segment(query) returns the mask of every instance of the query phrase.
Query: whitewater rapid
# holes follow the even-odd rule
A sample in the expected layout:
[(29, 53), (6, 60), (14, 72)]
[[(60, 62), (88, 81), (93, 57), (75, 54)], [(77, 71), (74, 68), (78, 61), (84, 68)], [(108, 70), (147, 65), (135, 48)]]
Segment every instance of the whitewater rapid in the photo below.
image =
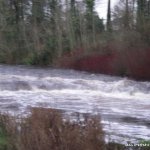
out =
[(32, 107), (38, 107), (53, 108), (60, 109), (69, 113), (78, 112), (82, 113), (99, 114), (101, 115), (103, 126), (104, 124), (104, 130), (109, 138), (122, 142), (126, 141), (143, 139), (148, 140), (150, 139), (150, 82), (139, 82), (127, 79), (127, 78), (114, 77), (98, 74), (92, 74), (84, 72), (80, 72), (71, 70), (66, 70), (47, 68), (40, 68), (20, 66), (12, 66), (0, 65), (0, 108), (1, 112), (8, 112), (15, 115), (28, 113), (29, 109)]

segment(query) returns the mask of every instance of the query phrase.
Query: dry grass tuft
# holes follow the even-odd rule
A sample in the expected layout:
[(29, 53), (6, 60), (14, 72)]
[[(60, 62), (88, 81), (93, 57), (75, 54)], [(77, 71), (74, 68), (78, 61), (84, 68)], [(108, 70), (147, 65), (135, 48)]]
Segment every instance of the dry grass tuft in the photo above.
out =
[(149, 150), (149, 147), (135, 147), (126, 147), (123, 145), (115, 143), (110, 143), (106, 144), (104, 140), (104, 133), (101, 125), (100, 120), (97, 116), (81, 115), (77, 114), (73, 117), (75, 117), (75, 121), (68, 119), (64, 119), (59, 111), (51, 109), (37, 108), (33, 108), (30, 116), (26, 118), (19, 118), (12, 117), (8, 115), (4, 115), (0, 114), (0, 150)]
[(29, 118), (28, 117), (22, 125), (21, 123), (21, 134), (20, 132), (21, 140), (22, 150), (71, 150), (84, 150), (82, 149), (91, 150), (98, 150), (104, 143), (103, 132), (101, 127), (100, 120), (96, 118), (90, 118), (86, 117), (82, 122), (79, 117), (77, 122), (63, 121), (63, 119), (60, 113), (56, 110), (49, 109), (45, 109), (39, 108), (41, 109), (34, 109), (32, 110), (32, 114)]
[(3, 125), (7, 131), (7, 135), (9, 135), (10, 145), (11, 145), (11, 149), (16, 150), (103, 150), (105, 145), (104, 138), (104, 134), (102, 130), (102, 127), (100, 123), (100, 119), (97, 117), (93, 117), (85, 116), (81, 119), (77, 114), (76, 119), (76, 121), (74, 121), (64, 120), (60, 112), (56, 110), (39, 108), (34, 108), (32, 111), (31, 116), (25, 119), (22, 119), (17, 123), (16, 119), (12, 119), (11, 117), (5, 115), (1, 115), (1, 121)]

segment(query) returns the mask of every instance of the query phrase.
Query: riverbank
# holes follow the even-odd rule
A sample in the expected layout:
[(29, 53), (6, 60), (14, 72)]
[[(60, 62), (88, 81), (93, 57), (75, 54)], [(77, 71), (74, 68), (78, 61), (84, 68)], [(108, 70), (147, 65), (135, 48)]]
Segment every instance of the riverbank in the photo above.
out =
[(110, 47), (106, 46), (106, 47), (99, 48), (98, 50), (89, 52), (88, 53), (82, 49), (76, 50), (69, 55), (65, 55), (61, 58), (56, 61), (57, 66), (60, 68), (74, 69), (77, 70), (90, 72), (95, 73), (99, 73), (109, 75), (125, 77), (140, 81), (150, 81), (150, 72), (149, 68), (150, 64), (150, 49), (148, 48), (138, 47), (128, 48), (126, 45), (126, 48), (122, 48), (118, 47), (119, 46), (114, 44)]
[[(103, 130), (100, 122), (100, 118), (97, 116), (88, 116), (86, 115), (81, 117), (80, 114), (76, 114), (74, 122), (69, 119), (64, 120), (62, 114), (58, 110), (38, 108), (33, 108), (30, 115), (26, 118), (22, 118), (18, 119), (18, 118), (7, 115), (0, 115), (0, 150), (57, 150), (84, 150), (82, 149), (89, 150), (128, 150), (132, 148), (127, 146), (115, 143), (106, 143), (104, 139), (105, 139), (105, 134)], [(141, 147), (136, 146), (131, 149), (142, 150), (148, 150), (149, 146)]]
[[(134, 80), (143, 81), (150, 81), (150, 68), (149, 70), (150, 62), (150, 50), (149, 46), (139, 46), (134, 44), (132, 48), (130, 45), (126, 45), (123, 47), (119, 45), (114, 40), (114, 44), (110, 43), (106, 45), (102, 46), (95, 47), (91, 48), (88, 52), (86, 49), (82, 48), (75, 49), (70, 52), (63, 53), (60, 57), (56, 57), (53, 61), (49, 62), (50, 61), (45, 61), (51, 56), (48, 54), (44, 54), (47, 58), (41, 58), (41, 56), (35, 56), (32, 58), (25, 58), (19, 62), (7, 61), (2, 62), (3, 64), (12, 65), (23, 65), (37, 67), (47, 67), (63, 69), (72, 69), (80, 71), (86, 71), (90, 73), (96, 73), (115, 76), (126, 77)], [(45, 62), (40, 62), (43, 61)]]
[(46, 61), (50, 56), (49, 54), (45, 54), (44, 58), (40, 56), (35, 56), (32, 58), (25, 58), (19, 62), (7, 61), (2, 62), (2, 63), (10, 65), (21, 65), (45, 67), (50, 67), (62, 69), (72, 69), (81, 71), (85, 71), (93, 73), (97, 73), (116, 76), (124, 77), (128, 77), (128, 78), (140, 81), (150, 81), (150, 72), (149, 68), (150, 64), (150, 48), (147, 46), (139, 46), (127, 47), (130, 45), (127, 45), (124, 47), (119, 46), (118, 43), (112, 43), (114, 44), (109, 43), (109, 44), (104, 46), (94, 47), (92, 48), (88, 51), (83, 48), (81, 48), (75, 49), (70, 52), (63, 53), (60, 57), (56, 57), (53, 61)]

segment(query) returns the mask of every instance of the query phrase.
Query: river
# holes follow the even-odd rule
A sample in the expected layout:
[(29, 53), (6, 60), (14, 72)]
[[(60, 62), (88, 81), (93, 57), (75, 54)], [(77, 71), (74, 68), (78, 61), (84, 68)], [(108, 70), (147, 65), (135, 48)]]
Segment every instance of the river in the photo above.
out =
[(102, 119), (102, 123), (107, 136), (107, 139), (116, 140), (120, 142), (131, 141), (143, 139), (148, 140), (150, 139), (150, 82), (141, 82), (130, 80), (126, 78), (115, 77), (99, 74), (93, 74), (84, 72), (80, 72), (72, 70), (64, 70), (60, 69), (44, 68), (21, 66), (14, 66), (0, 65), (0, 108), (1, 112), (8, 112), (15, 115), (20, 114), (24, 114), (28, 112), (31, 107), (38, 107), (53, 108), (60, 109), (68, 113), (78, 112), (83, 113), (100, 114)]

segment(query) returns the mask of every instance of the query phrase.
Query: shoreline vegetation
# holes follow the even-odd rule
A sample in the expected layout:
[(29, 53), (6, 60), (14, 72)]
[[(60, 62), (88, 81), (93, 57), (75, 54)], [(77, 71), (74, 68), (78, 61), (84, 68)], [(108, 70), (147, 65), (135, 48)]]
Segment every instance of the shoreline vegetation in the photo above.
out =
[(150, 0), (119, 0), (115, 7), (111, 9), (111, 0), (106, 1), (105, 3), (108, 8), (106, 12), (107, 16), (106, 20), (100, 18), (94, 7), (100, 6), (102, 5), (95, 0), (83, 0), (79, 1), (75, 0), (68, 0), (64, 1), (58, 0), (41, 0), (37, 2), (37, 0), (28, 0), (24, 1), (20, 0), (0, 0), (0, 63), (7, 64), (23, 64), (27, 65), (52, 66), (62, 68), (68, 68), (106, 74), (122, 76), (127, 76), (135, 79), (144, 80), (150, 80), (150, 33)]
[(146, 141), (142, 141), (143, 147), (137, 146), (128, 146), (122, 145), (118, 143), (111, 143), (113, 142), (106, 143), (104, 139), (105, 139), (105, 134), (102, 128), (100, 121), (100, 117), (96, 116), (92, 116), (84, 115), (81, 118), (80, 114), (76, 114), (75, 121), (68, 119), (64, 119), (60, 111), (52, 109), (38, 108), (33, 108), (30, 115), (25, 118), (18, 118), (5, 114), (0, 114), (0, 150), (132, 150), (144, 150), (148, 150), (150, 146), (144, 146), (145, 143), (150, 144)]

